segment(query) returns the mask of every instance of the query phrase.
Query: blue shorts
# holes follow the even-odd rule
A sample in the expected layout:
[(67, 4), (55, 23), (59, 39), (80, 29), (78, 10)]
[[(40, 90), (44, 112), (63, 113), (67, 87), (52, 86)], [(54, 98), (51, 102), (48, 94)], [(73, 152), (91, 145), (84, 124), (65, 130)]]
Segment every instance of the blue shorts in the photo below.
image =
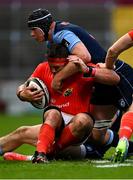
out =
[(115, 69), (116, 73), (120, 76), (120, 81), (118, 85), (117, 86), (113, 86), (96, 83), (95, 82), (95, 86), (93, 94), (91, 99), (91, 103), (97, 105), (113, 105), (117, 107), (117, 108), (121, 110), (126, 111), (127, 109), (132, 103), (133, 97), (132, 99), (133, 91), (133, 68), (127, 64), (122, 61), (118, 60), (116, 63), (116, 67)]

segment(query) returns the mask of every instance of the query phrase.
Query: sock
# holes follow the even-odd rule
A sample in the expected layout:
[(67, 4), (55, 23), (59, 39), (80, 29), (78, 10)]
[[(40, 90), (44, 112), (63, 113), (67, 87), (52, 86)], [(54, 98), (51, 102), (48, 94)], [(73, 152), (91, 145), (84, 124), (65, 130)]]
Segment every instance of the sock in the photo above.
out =
[(31, 155), (27, 155), (27, 161), (31, 161), (33, 156)]
[[(119, 141), (119, 137), (118, 133), (111, 131), (113, 132), (113, 136), (112, 143), (110, 140), (110, 144), (106, 144), (103, 146), (99, 148), (98, 147), (99, 154), (100, 152), (103, 156), (105, 154), (107, 150), (111, 147), (116, 147)], [(111, 134), (111, 136), (112, 136), (112, 135)]]
[(109, 138), (105, 145), (106, 146), (111, 144), (114, 138), (114, 134), (112, 130), (111, 129), (107, 129), (107, 130), (109, 134)]
[(55, 129), (51, 126), (47, 124), (43, 124), (40, 130), (40, 131), (37, 144), (37, 151), (40, 152), (44, 152), (46, 154), (50, 151), (55, 137)]
[(116, 118), (110, 129), (113, 131), (118, 132), (120, 127), (121, 119), (122, 115), (122, 111), (120, 110), (119, 109), (116, 113)]
[(55, 147), (61, 150), (64, 149), (64, 148), (70, 146), (68, 145), (72, 145), (78, 142), (78, 138), (73, 135), (69, 127), (70, 126), (66, 126), (63, 130), (60, 136), (55, 145)]
[(81, 158), (85, 158), (86, 154), (86, 150), (85, 145), (81, 144), (80, 147), (80, 151), (81, 155), (80, 153)]
[(118, 144), (119, 140), (119, 136), (117, 132), (113, 132), (114, 136), (113, 140), (111, 144), (112, 147), (116, 147)]
[(131, 136), (133, 132), (133, 112), (128, 112), (126, 113), (122, 116), (120, 129), (119, 134), (119, 138), (126, 137), (124, 138), (130, 139)]

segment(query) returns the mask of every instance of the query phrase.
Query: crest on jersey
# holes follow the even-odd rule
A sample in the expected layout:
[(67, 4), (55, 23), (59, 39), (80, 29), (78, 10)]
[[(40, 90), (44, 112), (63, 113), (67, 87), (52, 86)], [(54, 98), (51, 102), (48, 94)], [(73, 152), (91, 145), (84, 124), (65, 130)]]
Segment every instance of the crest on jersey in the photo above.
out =
[(125, 99), (121, 99), (119, 100), (119, 104), (121, 107), (125, 107), (126, 105), (125, 101), (123, 100)]
[(64, 92), (64, 96), (67, 97), (65, 96), (70, 96), (72, 93), (73, 89), (72, 88), (70, 89), (66, 89)]

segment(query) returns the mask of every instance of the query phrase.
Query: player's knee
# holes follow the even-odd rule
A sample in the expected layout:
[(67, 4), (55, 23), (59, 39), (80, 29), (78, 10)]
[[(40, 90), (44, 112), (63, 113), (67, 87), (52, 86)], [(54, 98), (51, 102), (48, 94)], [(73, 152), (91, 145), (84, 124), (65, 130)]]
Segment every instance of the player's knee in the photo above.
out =
[(50, 124), (54, 127), (57, 127), (61, 124), (62, 120), (62, 116), (59, 110), (55, 109), (50, 109), (44, 113), (44, 117), (42, 118), (44, 118), (44, 122)]
[(93, 121), (92, 117), (85, 113), (79, 113), (76, 117), (76, 121), (77, 131), (80, 131), (78, 132), (83, 131), (87, 133), (90, 133), (92, 131), (93, 125), (94, 124)]

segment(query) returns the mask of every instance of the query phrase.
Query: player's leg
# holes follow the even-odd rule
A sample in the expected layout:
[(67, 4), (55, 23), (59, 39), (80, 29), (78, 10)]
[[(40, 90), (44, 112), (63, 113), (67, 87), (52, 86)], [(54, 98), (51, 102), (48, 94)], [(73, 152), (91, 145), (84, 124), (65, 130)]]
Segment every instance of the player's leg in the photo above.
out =
[[(121, 118), (123, 114), (124, 113), (120, 110), (118, 110), (113, 119), (113, 123), (110, 128), (107, 132), (107, 133), (105, 137), (105, 143), (102, 147), (98, 148), (97, 149), (99, 153), (103, 156), (104, 156), (105, 152), (111, 147), (117, 147), (119, 140), (119, 135), (118, 133), (121, 121)], [(133, 154), (133, 142), (131, 141), (129, 141), (128, 156), (132, 156)], [(106, 136), (108, 135), (109, 137)]]
[[(15, 157), (15, 154), (10, 153), (6, 154), (5, 152), (9, 152), (14, 150), (23, 144), (29, 144), (35, 146), (36, 146), (36, 142), (37, 142), (38, 135), (40, 128), (41, 125), (37, 125), (33, 126), (23, 126), (18, 128), (14, 131), (7, 135), (0, 138), (0, 143), (1, 155), (5, 154), (4, 155), (5, 158), (10, 158), (10, 156), (14, 155)], [(11, 158), (13, 158), (12, 156)]]
[[(68, 147), (56, 154), (55, 158), (56, 160), (60, 159), (65, 160), (82, 160), (86, 158), (91, 159), (101, 159), (101, 155), (99, 153), (92, 145), (88, 145), (87, 143), (87, 145), (81, 144), (82, 145), (78, 145), (70, 146)], [(8, 152), (3, 155), (3, 156), (5, 160), (10, 160), (14, 161), (12, 160), (19, 161), (32, 161), (32, 155), (26, 155), (14, 152)]]
[(58, 153), (57, 153), (55, 158), (57, 159), (70, 160), (82, 160), (87, 158), (88, 159), (102, 159), (102, 156), (96, 148), (91, 144), (92, 145), (85, 143), (87, 144), (76, 145), (70, 146), (66, 148)]
[[(118, 104), (121, 105), (126, 112), (127, 113), (124, 113), (122, 117), (120, 126), (119, 137), (120, 139), (118, 144), (116, 148), (114, 159), (115, 162), (120, 161), (118, 162), (122, 162), (125, 160), (128, 150), (129, 144), (128, 142), (133, 132), (133, 105), (132, 101), (133, 89), (133, 68), (127, 64), (125, 63), (121, 66), (122, 67), (117, 69), (117, 73), (121, 76), (120, 81), (118, 85), (118, 90), (119, 90), (121, 95), (124, 95), (119, 100)], [(126, 109), (130, 108), (129, 109), (129, 110)]]
[(62, 115), (59, 108), (58, 108), (54, 106), (49, 106), (44, 109), (43, 120), (44, 122), (41, 127), (40, 130), (38, 137), (37, 145), (35, 153), (34, 153), (32, 162), (35, 163), (47, 163), (48, 161), (48, 154), (50, 153), (57, 134), (58, 133), (61, 131), (63, 123)]
[(123, 114), (121, 121), (119, 133), (119, 141), (117, 146), (116, 149), (114, 157), (114, 162), (121, 161), (119, 162), (123, 162), (125, 159), (127, 155), (129, 146), (129, 139), (130, 139), (133, 132), (133, 102), (132, 104), (127, 112)]
[[(107, 150), (111, 147), (116, 147), (118, 143), (119, 139), (118, 133), (114, 132), (113, 129), (112, 125), (115, 124), (117, 124), (117, 128), (119, 127), (120, 119), (122, 115), (121, 111), (118, 110), (115, 114), (113, 118), (114, 119), (108, 120), (102, 120), (96, 121), (96, 123), (94, 125), (95, 128), (93, 128), (92, 134), (91, 138), (88, 139), (88, 144), (91, 145), (89, 144), (93, 145), (93, 152), (98, 152), (97, 154), (101, 156), (98, 156), (102, 158)], [(104, 109), (105, 111), (104, 105), (102, 109), (104, 112)], [(98, 107), (98, 109), (101, 109), (101, 108)], [(111, 126), (112, 128), (112, 130), (111, 131)], [(107, 109), (108, 111), (108, 108)], [(87, 144), (86, 145), (87, 147)]]
[(94, 120), (92, 116), (91, 116), (87, 113), (80, 113), (76, 115), (72, 118), (72, 119), (70, 123), (63, 129), (59, 138), (56, 142), (55, 144), (55, 148), (59, 151), (60, 151), (69, 146), (72, 145), (79, 143), (85, 140), (92, 131), (94, 123)]
[(24, 161), (31, 160), (32, 156), (19, 154), (14, 152), (9, 152), (6, 151), (11, 151), (17, 148), (23, 144), (29, 144), (33, 146), (36, 146), (38, 136), (41, 125), (37, 125), (33, 126), (23, 126), (17, 129), (11, 133), (5, 136), (0, 138), (0, 142), (3, 154), (5, 152), (6, 152), (3, 156), (5, 160), (19, 160)]

